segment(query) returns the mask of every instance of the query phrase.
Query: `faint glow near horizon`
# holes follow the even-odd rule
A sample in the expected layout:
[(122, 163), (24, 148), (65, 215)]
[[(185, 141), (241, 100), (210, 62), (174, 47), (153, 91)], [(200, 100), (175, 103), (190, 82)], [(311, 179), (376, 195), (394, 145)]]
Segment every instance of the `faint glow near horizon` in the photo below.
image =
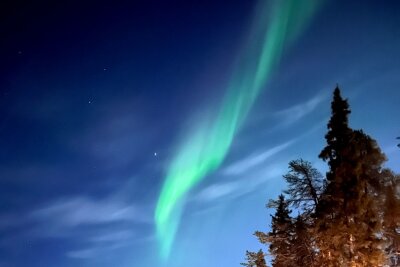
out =
[(214, 119), (205, 123), (199, 123), (193, 132), (188, 133), (168, 168), (167, 174), (157, 204), (155, 214), (155, 220), (160, 248), (161, 259), (167, 260), (171, 250), (180, 222), (185, 196), (188, 192), (192, 188), (207, 175), (219, 167), (227, 154), (237, 132), (257, 97), (265, 86), (273, 69), (279, 61), (283, 48), (300, 34), (322, 1), (312, 1), (302, 2), (295, 0), (287, 1), (276, 1), (274, 6), (268, 5), (264, 1), (260, 1), (259, 11), (256, 15), (247, 48), (243, 52), (228, 87), (224, 98)]

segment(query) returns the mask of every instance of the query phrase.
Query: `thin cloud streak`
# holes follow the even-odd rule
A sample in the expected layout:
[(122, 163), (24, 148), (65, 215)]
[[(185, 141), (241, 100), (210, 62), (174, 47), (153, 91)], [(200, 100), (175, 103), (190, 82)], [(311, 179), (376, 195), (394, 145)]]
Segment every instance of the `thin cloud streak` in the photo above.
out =
[(278, 111), (273, 115), (278, 118), (281, 122), (282, 120), (282, 126), (288, 126), (298, 121), (306, 116), (315, 110), (322, 102), (328, 98), (328, 95), (325, 93), (320, 93), (318, 94), (312, 98), (302, 103), (293, 106), (283, 110)]
[(199, 192), (194, 199), (195, 200), (201, 203), (207, 203), (216, 201), (225, 198), (237, 198), (255, 191), (260, 188), (260, 186), (272, 179), (279, 177), (283, 174), (286, 169), (286, 165), (282, 164), (272, 164), (265, 167), (254, 169), (248, 173), (246, 175), (245, 179), (242, 177), (236, 181), (232, 182), (219, 183), (215, 183), (210, 185)]
[(330, 92), (330, 90), (322, 90), (311, 98), (303, 102), (294, 105), (284, 109), (279, 110), (263, 115), (254, 114), (247, 123), (247, 126), (256, 126), (264, 123), (269, 120), (274, 119), (278, 121), (275, 125), (274, 130), (280, 130), (283, 128), (288, 127), (295, 123), (304, 118), (311, 113), (321, 104), (329, 98), (329, 94), (326, 92)]
[(231, 176), (232, 175), (238, 175), (242, 174), (246, 172), (250, 169), (255, 167), (263, 163), (269, 158), (282, 151), (286, 149), (295, 142), (298, 140), (295, 138), (291, 140), (262, 152), (260, 153), (256, 153), (225, 168), (222, 172), (225, 175)]
[(97, 250), (95, 249), (81, 249), (83, 250), (70, 251), (66, 253), (66, 256), (70, 258), (81, 259), (88, 259), (92, 258), (97, 254)]
[(61, 238), (70, 240), (79, 247), (65, 252), (65, 256), (72, 259), (81, 260), (85, 260), (106, 255), (111, 251), (126, 247), (138, 242), (144, 242), (153, 237), (145, 232), (136, 232), (134, 225), (141, 224), (147, 227), (152, 223), (152, 219), (146, 211), (140, 206), (125, 202), (118, 198), (109, 198), (98, 200), (84, 196), (79, 196), (71, 198), (60, 200), (49, 203), (43, 207), (32, 211), (27, 218), (30, 223), (36, 223), (37, 227), (34, 229), (33, 236), (37, 238)]
[(82, 225), (88, 225), (108, 223), (122, 221), (129, 221), (133, 222), (138, 221), (143, 221), (144, 219), (135, 206), (115, 201), (95, 201), (91, 199), (83, 197), (78, 197), (55, 202), (32, 212), (31, 214), (32, 218), (45, 221), (49, 221), (60, 226), (71, 227)]
[(200, 201), (211, 201), (231, 194), (237, 190), (240, 185), (240, 182), (227, 182), (225, 183), (219, 183), (213, 184), (209, 186), (204, 189), (197, 195), (196, 199)]
[(285, 150), (298, 141), (324, 126), (327, 123), (325, 119), (301, 135), (277, 146), (271, 148), (259, 153), (255, 153), (247, 157), (232, 164), (221, 171), (221, 175), (230, 176), (235, 179), (234, 181), (211, 184), (199, 192), (194, 199), (200, 202), (205, 202), (214, 201), (226, 197), (235, 198), (252, 192), (256, 190), (263, 184), (269, 180), (275, 178), (282, 176), (287, 170), (287, 163), (278, 163), (268, 164), (268, 160), (273, 156)]

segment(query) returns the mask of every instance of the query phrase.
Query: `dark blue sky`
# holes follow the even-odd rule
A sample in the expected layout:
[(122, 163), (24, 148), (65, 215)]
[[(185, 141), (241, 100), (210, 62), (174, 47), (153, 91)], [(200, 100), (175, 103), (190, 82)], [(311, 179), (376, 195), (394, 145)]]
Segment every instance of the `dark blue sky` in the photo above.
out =
[[(155, 206), (167, 168), (181, 140), (200, 112), (215, 108), (225, 91), (237, 57), (243, 52), (257, 1), (171, 1), (67, 1), (2, 3), (0, 21), (0, 267), (51, 266), (94, 266), (98, 267), (159, 266), (153, 218)], [(338, 82), (352, 109), (350, 124), (355, 128), (362, 128), (376, 139), (389, 158), (388, 166), (399, 172), (400, 151), (396, 147), (395, 137), (400, 135), (399, 105), (400, 101), (400, 5), (398, 1), (337, 1), (329, 0), (316, 14), (307, 28), (291, 46), (285, 49), (279, 64), (236, 138), (222, 166), (193, 189), (189, 194), (169, 266), (239, 266), (246, 249), (253, 250), (260, 248), (252, 233), (256, 230), (267, 230), (269, 217), (264, 205), (268, 198), (275, 198), (284, 185), (280, 175), (285, 174), (289, 160), (301, 157), (311, 161), (322, 171), (327, 167), (316, 158), (323, 145), (332, 89)]]

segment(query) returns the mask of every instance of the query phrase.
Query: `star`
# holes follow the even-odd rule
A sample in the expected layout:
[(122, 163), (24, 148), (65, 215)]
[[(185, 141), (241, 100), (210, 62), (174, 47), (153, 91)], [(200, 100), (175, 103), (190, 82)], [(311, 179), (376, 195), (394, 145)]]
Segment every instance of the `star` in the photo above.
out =
[(154, 152), (154, 156), (156, 157), (157, 156), (157, 152)]

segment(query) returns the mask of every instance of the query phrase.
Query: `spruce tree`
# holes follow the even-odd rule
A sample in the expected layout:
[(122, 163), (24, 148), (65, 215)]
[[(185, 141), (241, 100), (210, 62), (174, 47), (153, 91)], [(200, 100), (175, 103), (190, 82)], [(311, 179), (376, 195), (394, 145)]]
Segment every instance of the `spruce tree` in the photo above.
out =
[(383, 231), (386, 243), (385, 250), (388, 256), (388, 264), (391, 266), (400, 266), (400, 197), (399, 193), (400, 185), (400, 176), (395, 174), (389, 170), (385, 170), (383, 174), (385, 180), (381, 198), (383, 199), (382, 204), (383, 218)]
[(328, 161), (329, 169), (327, 176), (328, 181), (333, 180), (334, 173), (337, 167), (342, 161), (342, 157), (341, 152), (346, 146), (349, 139), (349, 135), (351, 134), (351, 130), (348, 125), (348, 115), (351, 113), (348, 102), (347, 100), (342, 98), (340, 90), (338, 86), (334, 90), (333, 96), (333, 100), (331, 104), (331, 110), (332, 114), (327, 126), (328, 130), (327, 134), (324, 136), (327, 142), (327, 146), (323, 149), (319, 155), (319, 157), (325, 161)]
[(293, 224), (292, 220), (290, 216), (290, 211), (288, 207), (288, 203), (285, 199), (284, 195), (281, 194), (278, 199), (276, 203), (277, 203), (276, 212), (272, 217), (271, 224), (271, 231), (266, 234), (262, 232), (257, 231), (255, 234), (259, 239), (261, 243), (269, 243), (269, 251), (273, 258), (272, 263), (272, 267), (286, 267), (293, 266), (293, 254), (291, 250), (291, 244), (293, 233)]
[(265, 260), (265, 256), (262, 250), (260, 249), (257, 253), (255, 252), (246, 251), (246, 261), (245, 263), (241, 263), (241, 265), (249, 267), (267, 267), (266, 261)]
[(301, 267), (306, 266), (312, 267), (316, 266), (320, 266), (316, 261), (316, 251), (314, 243), (315, 243), (313, 238), (311, 225), (307, 222), (309, 218), (305, 218), (300, 215), (296, 219), (294, 226), (294, 234), (292, 238), (291, 245), (291, 249), (294, 257), (293, 259), (295, 266)]
[(376, 196), (380, 189), (380, 180), (381, 167), (385, 158), (375, 141), (361, 131), (349, 129), (347, 116), (350, 112), (347, 100), (343, 100), (340, 94), (340, 90), (336, 88), (334, 92), (334, 98), (332, 102), (332, 116), (328, 124), (328, 132), (326, 136), (327, 146), (322, 150), (320, 157), (328, 162), (329, 168), (327, 175), (328, 182), (317, 209), (317, 229), (320, 254), (327, 266), (377, 266), (382, 263), (384, 259), (378, 238), (381, 228), (377, 206), (378, 201)]
[[(268, 206), (276, 209), (272, 217), (270, 233), (259, 232), (255, 233), (261, 243), (269, 244), (269, 252), (273, 258), (272, 267), (322, 266), (327, 267), (353, 267), (400, 266), (400, 176), (382, 167), (386, 159), (375, 140), (361, 130), (354, 130), (348, 126), (348, 117), (350, 110), (348, 102), (341, 97), (339, 88), (335, 88), (332, 104), (332, 115), (328, 123), (328, 132), (325, 137), (327, 143), (320, 153), (319, 157), (328, 163), (329, 169), (325, 178), (306, 161), (298, 160), (289, 162), (289, 172), (283, 176), (289, 187), (283, 192), (288, 195), (287, 201), (282, 194), (277, 200), (270, 200)], [(294, 221), (290, 216), (290, 207), (299, 208), (300, 215)], [(256, 259), (256, 252), (251, 256)]]

